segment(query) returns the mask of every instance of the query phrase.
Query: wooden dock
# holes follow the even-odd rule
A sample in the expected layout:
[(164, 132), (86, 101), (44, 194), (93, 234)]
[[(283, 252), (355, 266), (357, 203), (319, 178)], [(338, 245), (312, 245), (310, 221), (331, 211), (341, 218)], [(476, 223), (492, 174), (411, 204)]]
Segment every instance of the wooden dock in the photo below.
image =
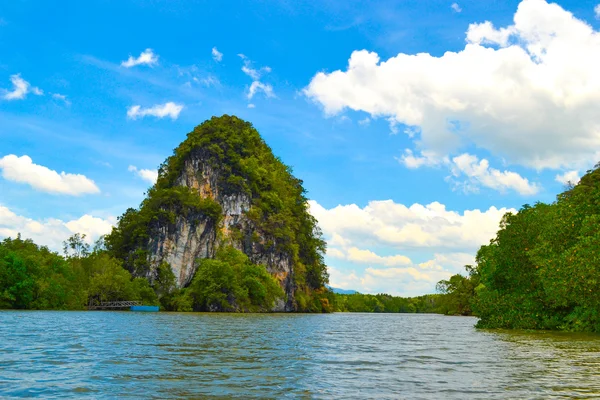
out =
[(131, 309), (132, 306), (140, 306), (143, 304), (138, 301), (114, 301), (112, 302), (102, 302), (90, 304), (88, 307), (88, 310), (120, 310)]

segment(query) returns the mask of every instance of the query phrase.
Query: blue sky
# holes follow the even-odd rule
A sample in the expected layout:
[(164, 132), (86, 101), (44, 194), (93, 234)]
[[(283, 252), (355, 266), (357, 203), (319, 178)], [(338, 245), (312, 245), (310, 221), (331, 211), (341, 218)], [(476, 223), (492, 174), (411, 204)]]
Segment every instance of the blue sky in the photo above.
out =
[(595, 76), (600, 64), (599, 20), (595, 1), (564, 1), (552, 5), (541, 0), (511, 1), (446, 1), (316, 2), (264, 0), (243, 2), (109, 1), (69, 2), (17, 1), (0, 4), (0, 238), (20, 233), (58, 250), (62, 240), (75, 231), (85, 232), (92, 238), (106, 232), (125, 209), (139, 205), (157, 167), (195, 126), (214, 115), (233, 114), (252, 122), (273, 149), (303, 181), (330, 247), (327, 256), (332, 285), (364, 291), (411, 295), (432, 292), (436, 281), (458, 271), (472, 259), (478, 247), (493, 237), (502, 213), (527, 203), (552, 201), (568, 179), (574, 180), (597, 162), (600, 148), (599, 83)]

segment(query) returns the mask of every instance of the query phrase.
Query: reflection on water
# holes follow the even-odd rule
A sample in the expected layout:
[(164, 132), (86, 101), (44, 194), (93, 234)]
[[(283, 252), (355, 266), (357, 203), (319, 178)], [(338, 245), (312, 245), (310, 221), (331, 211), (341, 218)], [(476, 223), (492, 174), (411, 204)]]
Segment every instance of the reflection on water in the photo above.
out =
[(477, 331), (473, 327), (475, 318), (398, 314), (266, 315), (103, 312), (26, 312), (0, 311), (0, 397), (141, 398), (255, 397), (266, 398), (405, 398), (409, 399), (476, 398), (600, 398), (600, 335)]

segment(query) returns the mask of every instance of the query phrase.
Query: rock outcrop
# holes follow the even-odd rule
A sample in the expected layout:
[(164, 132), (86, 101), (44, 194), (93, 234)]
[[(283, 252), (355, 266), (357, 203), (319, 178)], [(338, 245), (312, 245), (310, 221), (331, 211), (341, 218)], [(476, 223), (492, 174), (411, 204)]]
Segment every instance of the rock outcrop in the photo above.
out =
[(185, 287), (192, 283), (201, 259), (214, 258), (219, 247), (230, 245), (246, 254), (252, 263), (264, 266), (280, 285), (286, 297), (274, 305), (276, 311), (294, 311), (312, 307), (306, 304), (308, 300), (297, 301), (297, 291), (306, 299), (315, 290), (323, 288), (327, 276), (322, 254), (325, 248), (315, 221), (308, 212), (301, 181), (291, 176), (291, 170), (275, 157), (252, 125), (235, 117), (224, 116), (209, 120), (194, 129), (188, 137), (160, 167), (158, 180), (138, 210), (129, 209), (108, 239), (112, 251), (125, 260), (125, 266), (136, 275), (144, 275), (152, 281), (158, 266), (165, 262), (171, 266), (178, 287)]
[[(181, 175), (176, 179), (176, 185), (189, 188), (203, 198), (214, 199), (222, 208), (222, 217), (220, 223), (216, 225), (212, 219), (201, 214), (184, 216), (178, 215), (174, 224), (166, 223), (155, 226), (153, 230), (155, 234), (149, 239), (148, 246), (149, 260), (152, 266), (149, 271), (150, 275), (161, 262), (168, 262), (176, 277), (178, 287), (186, 287), (194, 276), (199, 259), (213, 258), (217, 247), (224, 241), (245, 253), (253, 263), (266, 266), (269, 273), (276, 277), (284, 291), (288, 300), (277, 305), (276, 311), (294, 311), (294, 289), (292, 260), (290, 254), (275, 251), (273, 246), (265, 248), (264, 243), (268, 240), (268, 233), (260, 230), (246, 215), (252, 205), (250, 196), (244, 193), (223, 194), (218, 182), (223, 182), (223, 172), (207, 163), (203, 158), (202, 152), (193, 152), (185, 162)], [(252, 235), (258, 236), (258, 241), (253, 240)], [(242, 234), (233, 236), (234, 231)]]

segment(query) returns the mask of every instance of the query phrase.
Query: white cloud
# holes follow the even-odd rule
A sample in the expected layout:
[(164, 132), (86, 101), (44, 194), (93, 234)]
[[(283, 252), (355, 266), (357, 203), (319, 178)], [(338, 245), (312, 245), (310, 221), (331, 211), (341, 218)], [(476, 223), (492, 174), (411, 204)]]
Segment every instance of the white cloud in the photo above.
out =
[(213, 47), (212, 50), (212, 55), (213, 59), (217, 62), (219, 62), (221, 61), (223, 57), (223, 53), (219, 52), (216, 47)]
[(411, 169), (416, 169), (425, 166), (431, 167), (449, 163), (447, 157), (440, 157), (433, 152), (429, 151), (422, 151), (421, 156), (417, 156), (413, 154), (412, 150), (406, 148), (404, 153), (401, 157), (397, 159), (400, 163)]
[(250, 109), (255, 108), (255, 104), (251, 103), (250, 102), (247, 106), (247, 108), (252, 108)]
[(337, 288), (357, 290), (362, 293), (384, 293), (402, 296), (414, 296), (433, 292), (436, 283), (457, 273), (464, 273), (464, 265), (475, 263), (473, 255), (464, 253), (448, 253), (444, 254), (434, 254), (430, 260), (422, 263), (386, 268), (369, 266), (360, 271), (343, 269), (339, 267), (328, 267), (330, 278), (330, 285)]
[(600, 4), (599, 4), (594, 7), (595, 18), (600, 19)]
[(452, 10), (457, 13), (459, 13), (463, 10), (462, 9), (457, 3), (453, 3), (451, 6)]
[(3, 98), (6, 100), (15, 100), (24, 99), (28, 93), (32, 93), (36, 95), (43, 95), (43, 91), (36, 87), (32, 87), (30, 83), (21, 78), (20, 74), (14, 74), (16, 75), (11, 75), (10, 79), (13, 85), (12, 91), (3, 89)]
[(207, 76), (207, 77), (200, 79), (199, 79), (195, 77), (192, 79), (196, 82), (199, 82), (208, 87), (213, 86), (218, 86), (220, 85), (220, 81), (216, 77), (212, 76)]
[(139, 169), (136, 167), (132, 165), (128, 166), (128, 171), (132, 172), (139, 177), (148, 182), (152, 184), (155, 184), (158, 178), (158, 171), (154, 170), (146, 169)]
[(537, 184), (528, 182), (530, 181), (517, 173), (509, 171), (501, 171), (489, 167), (489, 162), (485, 159), (479, 160), (476, 156), (465, 153), (452, 159), (452, 173), (456, 178), (465, 175), (470, 179), (467, 183), (467, 187), (476, 190), (479, 185), (503, 192), (510, 189), (515, 191), (522, 195), (533, 195), (539, 192), (540, 188)]
[[(414, 204), (409, 207), (389, 201), (371, 201), (364, 209), (352, 204), (326, 209), (314, 201), (309, 201), (310, 212), (317, 219), (327, 242), (327, 259), (330, 275), (330, 284), (334, 287), (357, 290), (366, 293), (387, 293), (406, 296), (433, 292), (438, 281), (457, 273), (464, 273), (464, 265), (473, 264), (475, 255), (480, 246), (488, 243), (496, 234), (502, 216), (507, 212), (517, 212), (513, 209), (499, 209), (492, 207), (485, 211), (467, 210), (461, 213), (446, 210), (445, 206), (436, 202), (426, 205)], [(407, 251), (424, 261), (415, 261), (406, 255)]]
[(121, 63), (121, 66), (128, 68), (139, 65), (144, 65), (153, 66), (158, 64), (158, 56), (154, 54), (152, 49), (149, 48), (144, 51), (136, 58), (130, 55), (129, 58)]
[(68, 100), (66, 95), (64, 95), (57, 93), (53, 93), (52, 96), (54, 99), (62, 101), (65, 105), (70, 106), (71, 104), (72, 103)]
[(152, 107), (147, 108), (143, 108), (139, 105), (135, 105), (129, 108), (127, 112), (127, 116), (131, 119), (135, 119), (142, 118), (146, 116), (153, 116), (158, 118), (162, 118), (169, 117), (174, 120), (178, 118), (179, 115), (183, 108), (183, 105), (172, 102), (166, 102), (168, 103), (156, 105)]
[(340, 250), (342, 249), (333, 248), (328, 250), (327, 254), (336, 258), (343, 259), (357, 263), (382, 265), (387, 266), (409, 265), (411, 262), (410, 258), (402, 255), (385, 256), (381, 256), (369, 250), (361, 249), (354, 247), (349, 247), (351, 248)]
[(74, 174), (62, 172), (60, 174), (44, 166), (38, 165), (33, 163), (30, 157), (25, 155), (20, 157), (11, 154), (0, 158), (0, 167), (4, 179), (21, 183), (25, 183), (37, 190), (48, 193), (55, 194), (63, 194), (77, 196), (84, 194), (93, 194), (101, 192), (94, 182), (94, 181), (81, 174)]
[(356, 290), (358, 289), (353, 289), (361, 287), (361, 279), (357, 275), (355, 271), (350, 272), (344, 271), (336, 267), (328, 266), (329, 278), (329, 284), (333, 287), (343, 289), (352, 290)]
[(340, 205), (328, 210), (314, 201), (309, 201), (310, 212), (317, 220), (330, 247), (339, 249), (355, 247), (359, 248), (372, 247), (402, 250), (423, 250), (435, 252), (475, 252), (481, 245), (486, 244), (495, 236), (502, 216), (507, 212), (517, 212), (513, 209), (491, 207), (487, 210), (466, 210), (462, 213), (446, 210), (445, 205), (435, 202), (426, 205), (414, 204), (409, 207), (389, 200), (383, 201), (371, 201), (363, 209), (354, 204)]
[(103, 219), (86, 214), (76, 220), (64, 221), (52, 218), (43, 220), (36, 220), (18, 215), (6, 207), (0, 204), (0, 238), (10, 237), (15, 238), (19, 232), (24, 239), (30, 238), (37, 244), (48, 246), (51, 250), (58, 251), (62, 251), (62, 242), (75, 233), (79, 233), (86, 234), (86, 240), (90, 245), (102, 235), (110, 233), (112, 226), (117, 222), (114, 217)]
[(71, 233), (81, 233), (85, 234), (89, 242), (91, 243), (101, 236), (110, 233), (117, 220), (113, 217), (109, 217), (108, 219), (103, 219), (86, 214), (78, 219), (69, 221), (64, 223)]
[(600, 33), (556, 4), (549, 4), (543, 0), (524, 0), (519, 5), (512, 25), (496, 29), (490, 21), (468, 26), (465, 48), (458, 52), (449, 51), (438, 57), (426, 53), (400, 54), (382, 62), (376, 53), (364, 50), (352, 52), (346, 71), (320, 72), (314, 76), (304, 93), (323, 106), (326, 113), (337, 114), (348, 108), (369, 113), (373, 117), (391, 118), (392, 122), (418, 129), (414, 139), (418, 149), (444, 155), (458, 155), (466, 146), (482, 148), (511, 163), (542, 169), (580, 168), (590, 163), (600, 145)]
[(358, 121), (358, 124), (364, 126), (368, 126), (372, 120), (368, 117), (365, 118)]
[(239, 57), (242, 58), (244, 64), (242, 67), (242, 71), (247, 75), (253, 79), (253, 81), (249, 88), (247, 95), (247, 99), (252, 99), (256, 93), (260, 92), (264, 93), (266, 97), (271, 98), (275, 96), (272, 86), (270, 84), (266, 84), (260, 81), (260, 78), (266, 73), (271, 73), (271, 68), (267, 66), (256, 69), (252, 67), (252, 61), (242, 54), (238, 54)]
[(248, 59), (244, 59), (244, 66), (242, 66), (242, 70), (243, 72), (254, 80), (258, 80), (266, 73), (267, 73), (271, 72), (271, 68), (267, 66), (266, 67), (262, 67), (259, 69), (255, 69), (251, 67), (251, 63)]
[(580, 178), (579, 174), (577, 170), (571, 170), (573, 171), (568, 171), (562, 174), (557, 174), (555, 178), (556, 181), (565, 185), (569, 183), (576, 184), (579, 182)]
[[(489, 166), (489, 162), (485, 159), (479, 160), (476, 156), (465, 153), (450, 159), (445, 156), (443, 157), (430, 151), (422, 151), (420, 155), (415, 155), (411, 149), (405, 149), (404, 154), (400, 157), (395, 159), (408, 168), (413, 169), (424, 167), (434, 167), (445, 166), (450, 168), (452, 176), (445, 179), (452, 182), (458, 187), (462, 187), (465, 192), (478, 192), (480, 185), (503, 193), (509, 190), (513, 190), (522, 195), (532, 195), (538, 193), (541, 189), (539, 185), (534, 183), (530, 183), (528, 179), (523, 177), (517, 173), (510, 171), (500, 171)], [(454, 179), (463, 175), (467, 176), (467, 180), (463, 182), (458, 182)]]
[(269, 84), (265, 84), (261, 82), (257, 81), (253, 81), (251, 85), (248, 92), (247, 97), (248, 99), (252, 99), (255, 94), (260, 91), (264, 93), (266, 97), (270, 98), (275, 97), (272, 86)]

